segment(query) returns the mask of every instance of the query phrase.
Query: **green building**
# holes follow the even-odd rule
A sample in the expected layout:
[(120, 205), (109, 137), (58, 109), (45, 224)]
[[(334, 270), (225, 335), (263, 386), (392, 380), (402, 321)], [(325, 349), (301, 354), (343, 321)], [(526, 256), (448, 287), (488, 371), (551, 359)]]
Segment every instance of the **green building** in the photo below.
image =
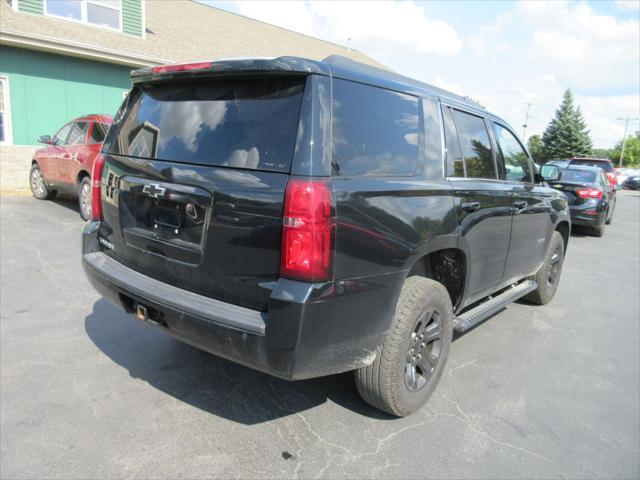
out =
[(132, 69), (159, 64), (218, 58), (294, 55), (315, 59), (321, 59), (334, 54), (349, 56), (356, 60), (380, 66), (377, 62), (357, 51), (268, 24), (187, 0), (0, 0), (0, 189), (25, 188), (30, 158), (39, 135), (53, 134), (70, 119), (86, 114), (97, 113), (114, 114), (130, 87), (129, 75)]

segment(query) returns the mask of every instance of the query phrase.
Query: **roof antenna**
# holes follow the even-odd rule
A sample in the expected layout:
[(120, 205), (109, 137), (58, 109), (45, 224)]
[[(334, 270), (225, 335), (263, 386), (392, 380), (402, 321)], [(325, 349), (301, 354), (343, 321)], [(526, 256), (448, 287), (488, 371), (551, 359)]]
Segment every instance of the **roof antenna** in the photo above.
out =
[(348, 38), (347, 47), (347, 53), (350, 53), (351, 47), (350, 49), (351, 43), (351, 37)]

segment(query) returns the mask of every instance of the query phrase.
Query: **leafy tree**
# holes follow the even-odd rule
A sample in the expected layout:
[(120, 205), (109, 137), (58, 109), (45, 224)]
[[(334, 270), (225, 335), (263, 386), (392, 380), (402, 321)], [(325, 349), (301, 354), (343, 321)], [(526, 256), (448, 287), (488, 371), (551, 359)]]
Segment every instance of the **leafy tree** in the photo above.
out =
[[(623, 161), (623, 167), (640, 168), (640, 131), (636, 131), (635, 134), (628, 136), (626, 140)], [(610, 151), (609, 158), (611, 159), (615, 166), (618, 166), (622, 147), (622, 140)]]
[(592, 150), (592, 142), (581, 112), (580, 108), (575, 108), (572, 93), (567, 89), (564, 94), (562, 102), (559, 108), (557, 109), (554, 117), (548, 125), (542, 136), (542, 153), (543, 161), (547, 161), (553, 159), (561, 159), (570, 158), (576, 156), (584, 156), (590, 154)]
[(610, 158), (611, 153), (613, 149), (595, 148), (592, 151), (591, 156), (595, 158)]
[(541, 136), (536, 134), (530, 136), (527, 142), (527, 145), (529, 152), (537, 164), (543, 163), (543, 155), (542, 148), (543, 148)]

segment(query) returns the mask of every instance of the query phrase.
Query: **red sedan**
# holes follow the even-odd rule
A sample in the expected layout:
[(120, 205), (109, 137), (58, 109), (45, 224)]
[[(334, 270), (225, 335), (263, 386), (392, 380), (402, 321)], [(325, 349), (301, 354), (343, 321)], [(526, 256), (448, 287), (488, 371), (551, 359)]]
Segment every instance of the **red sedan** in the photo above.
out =
[(47, 145), (35, 152), (30, 173), (30, 186), (33, 196), (38, 199), (53, 199), (59, 191), (70, 193), (78, 195), (81, 217), (86, 220), (91, 217), (91, 175), (93, 164), (100, 151), (107, 132), (112, 122), (112, 117), (107, 115), (93, 114), (77, 118), (67, 123), (53, 136), (45, 135), (39, 137), (37, 141)]

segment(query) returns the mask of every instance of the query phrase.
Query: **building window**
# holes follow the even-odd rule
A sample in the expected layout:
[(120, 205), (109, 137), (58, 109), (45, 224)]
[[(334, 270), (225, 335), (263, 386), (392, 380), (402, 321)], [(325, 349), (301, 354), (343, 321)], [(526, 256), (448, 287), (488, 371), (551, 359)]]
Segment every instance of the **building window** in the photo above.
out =
[(46, 0), (45, 5), (45, 11), (47, 15), (81, 22), (106, 28), (121, 30), (121, 24), (122, 4), (121, 0)]
[(0, 77), (0, 144), (4, 145), (12, 143), (11, 120), (10, 103), (7, 77)]

